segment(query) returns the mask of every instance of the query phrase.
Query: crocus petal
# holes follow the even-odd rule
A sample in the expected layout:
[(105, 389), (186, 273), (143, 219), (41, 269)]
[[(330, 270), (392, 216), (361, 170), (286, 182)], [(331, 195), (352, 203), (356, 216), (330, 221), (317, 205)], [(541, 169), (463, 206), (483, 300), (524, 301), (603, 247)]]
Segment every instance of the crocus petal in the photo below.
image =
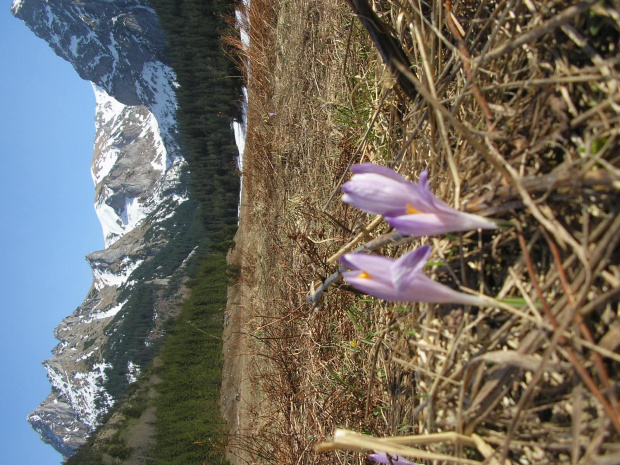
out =
[(448, 212), (453, 212), (457, 211), (431, 193), (430, 188), (428, 175), (428, 171), (424, 170), (420, 175), (418, 183), (419, 191), (421, 200), (429, 206), (428, 210), (422, 209), (420, 211), (427, 212), (433, 212), (437, 210)]
[(400, 301), (398, 292), (394, 288), (390, 281), (383, 280), (372, 277), (368, 278), (364, 277), (359, 277), (363, 274), (358, 270), (354, 271), (347, 271), (342, 273), (344, 279), (348, 283), (360, 291), (374, 297), (390, 301)]
[(386, 300), (395, 300), (397, 297), (397, 293), (394, 288), (391, 277), (391, 267), (395, 260), (388, 257), (359, 253), (341, 255), (340, 260), (342, 264), (351, 269), (342, 273), (344, 279), (355, 288), (369, 295)]
[(414, 302), (424, 302), (438, 304), (456, 304), (478, 306), (485, 306), (489, 304), (482, 298), (456, 291), (449, 287), (435, 281), (422, 273), (418, 273), (413, 277), (409, 277), (409, 285), (399, 293), (401, 301)]
[(408, 287), (410, 283), (422, 270), (431, 252), (430, 246), (426, 245), (404, 255), (392, 263), (391, 268), (391, 275), (394, 286), (397, 291), (401, 293)]
[(340, 258), (341, 263), (352, 270), (365, 271), (371, 275), (386, 280), (391, 281), (391, 267), (395, 260), (391, 258), (383, 256), (361, 253), (351, 253), (342, 255)]
[(414, 463), (400, 457), (394, 454), (389, 454), (389, 459), (387, 453), (375, 451), (375, 453), (368, 456), (369, 459), (374, 461), (378, 463), (391, 465), (418, 465)]
[(452, 303), (466, 305), (485, 306), (489, 303), (482, 298), (459, 292), (452, 289), (427, 277), (422, 271), (431, 251), (430, 246), (426, 245), (404, 255), (396, 260), (388, 257), (358, 253), (346, 254), (339, 258), (343, 264), (352, 270), (342, 272), (345, 281), (362, 292), (384, 300), (400, 302), (424, 302), (440, 304), (447, 304)]
[(405, 177), (390, 168), (380, 165), (373, 163), (360, 163), (352, 166), (350, 170), (352, 173), (357, 174), (371, 173), (380, 175), (397, 181), (403, 183), (409, 182)]
[(343, 194), (342, 200), (364, 211), (375, 214), (385, 215), (389, 213), (391, 215), (397, 215), (406, 213), (407, 209), (407, 205), (411, 203), (412, 193), (412, 187), (405, 182), (399, 181), (374, 173), (355, 174), (352, 179), (342, 186)]
[(351, 170), (354, 174), (350, 181), (344, 184), (342, 188), (344, 194), (342, 198), (344, 202), (349, 203), (364, 211), (385, 216), (395, 216), (405, 214), (412, 207), (419, 210), (426, 207), (420, 200), (421, 196), (417, 185), (409, 181), (403, 176), (389, 168), (371, 163), (367, 163), (352, 166)]
[(432, 236), (460, 230), (460, 224), (451, 217), (441, 216), (431, 213), (403, 215), (394, 217), (386, 217), (385, 219), (389, 225), (396, 229), (400, 234), (417, 237), (428, 236)]
[(386, 217), (386, 221), (393, 227), (402, 234), (414, 236), (418, 237), (423, 236), (429, 236), (461, 231), (467, 231), (475, 229), (494, 229), (498, 227), (495, 222), (479, 216), (453, 210), (449, 213), (442, 212), (414, 214), (391, 217)]
[(463, 225), (468, 226), (468, 229), (496, 229), (499, 227), (497, 223), (490, 219), (482, 217), (478, 215), (462, 212), (458, 212)]
[(351, 170), (354, 174), (350, 181), (343, 185), (343, 201), (351, 204), (364, 211), (384, 216), (390, 225), (402, 234), (416, 236), (428, 236), (475, 229), (494, 229), (498, 227), (497, 222), (478, 216), (458, 211), (439, 199), (430, 192), (428, 172), (423, 171), (417, 184), (409, 181), (404, 177), (387, 167), (370, 163), (366, 163), (352, 166)]

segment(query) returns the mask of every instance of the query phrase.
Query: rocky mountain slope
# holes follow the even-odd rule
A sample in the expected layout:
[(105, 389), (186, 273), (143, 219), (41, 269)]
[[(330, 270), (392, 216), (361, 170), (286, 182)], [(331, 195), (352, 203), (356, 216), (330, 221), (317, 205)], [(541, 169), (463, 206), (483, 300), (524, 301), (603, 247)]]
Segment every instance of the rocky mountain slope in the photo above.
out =
[(177, 143), (175, 76), (171, 68), (164, 63), (164, 35), (155, 12), (142, 0), (102, 1), (36, 0), (15, 0), (12, 13), (50, 45), (57, 54), (71, 63), (82, 78), (92, 82), (97, 102), (95, 121), (96, 133), (92, 163), (92, 175), (95, 186), (95, 209), (103, 229), (105, 249), (86, 256), (93, 270), (93, 284), (84, 302), (55, 329), (55, 336), (61, 341), (54, 349), (52, 358), (44, 362), (52, 387), (51, 393), (27, 419), (40, 436), (65, 456), (71, 455), (127, 386), (138, 377), (141, 366), (148, 362), (169, 318), (182, 298), (185, 272), (199, 242), (194, 217), (196, 206), (187, 196), (187, 166)]

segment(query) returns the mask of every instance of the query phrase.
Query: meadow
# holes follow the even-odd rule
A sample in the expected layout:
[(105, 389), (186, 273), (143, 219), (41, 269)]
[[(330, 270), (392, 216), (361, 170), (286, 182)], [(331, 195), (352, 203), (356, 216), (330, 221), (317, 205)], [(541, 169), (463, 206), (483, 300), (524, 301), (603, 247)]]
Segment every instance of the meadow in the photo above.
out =
[[(240, 272), (227, 306), (233, 343), (226, 347), (224, 365), (238, 374), (223, 390), (223, 396), (234, 389), (238, 399), (225, 405), (230, 463), (363, 464), (372, 450), (392, 451), (419, 463), (614, 463), (619, 460), (620, 419), (617, 400), (619, 271), (618, 266), (619, 217), (618, 82), (620, 19), (615, 2), (521, 1), (477, 2), (253, 0), (248, 12), (250, 47), (230, 36), (240, 53), (240, 69), (246, 70), (249, 99), (241, 220), (229, 261)], [(432, 193), (457, 210), (499, 220), (503, 227), (415, 237), (396, 233), (385, 220), (341, 201), (343, 183), (350, 179), (350, 166), (367, 162), (389, 167), (415, 182), (426, 169)], [(433, 249), (423, 273), (456, 290), (495, 299), (492, 306), (385, 301), (359, 292), (341, 278), (340, 254), (353, 249), (396, 258), (425, 244)]]

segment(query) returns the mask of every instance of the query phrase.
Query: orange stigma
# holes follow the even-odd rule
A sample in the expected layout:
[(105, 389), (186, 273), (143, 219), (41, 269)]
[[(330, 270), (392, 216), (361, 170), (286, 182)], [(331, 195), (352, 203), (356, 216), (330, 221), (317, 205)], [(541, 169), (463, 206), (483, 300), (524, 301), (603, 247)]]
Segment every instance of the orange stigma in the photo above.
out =
[(421, 214), (422, 212), (413, 207), (411, 204), (407, 204), (406, 209), (407, 214)]
[(372, 276), (367, 273), (367, 272), (362, 270), (362, 271), (357, 277), (357, 278), (362, 279), (372, 279)]

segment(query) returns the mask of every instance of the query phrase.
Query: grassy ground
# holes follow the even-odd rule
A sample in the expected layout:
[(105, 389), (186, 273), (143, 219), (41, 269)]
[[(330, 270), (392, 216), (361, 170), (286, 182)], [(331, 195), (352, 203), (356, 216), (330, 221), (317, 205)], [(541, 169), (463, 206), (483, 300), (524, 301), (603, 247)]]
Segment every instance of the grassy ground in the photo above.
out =
[[(619, 364), (618, 303), (619, 180), (618, 128), (620, 101), (618, 86), (620, 16), (613, 2), (457, 2), (371, 1), (379, 20), (404, 49), (411, 66), (404, 76), (415, 93), (400, 90), (362, 24), (346, 2), (331, 0), (253, 0), (250, 15), (251, 47), (242, 51), (249, 62), (249, 124), (244, 163), (241, 225), (229, 259), (241, 272), (229, 299), (223, 407), (229, 423), (229, 452), (232, 463), (364, 463), (366, 457), (345, 441), (315, 449), (340, 427), (375, 436), (426, 435), (433, 443), (410, 445), (410, 457), (424, 463), (471, 463), (617, 463), (620, 426), (616, 387)], [(318, 298), (315, 290), (340, 267), (334, 257), (343, 246), (352, 248), (389, 235), (389, 225), (342, 203), (340, 186), (348, 177), (348, 165), (366, 160), (389, 166), (414, 180), (427, 168), (433, 193), (458, 209), (512, 221), (507, 229), (385, 242), (374, 252), (395, 257), (424, 243), (433, 246), (429, 276), (455, 288), (464, 287), (500, 299), (511, 299), (512, 304), (483, 309), (444, 305), (388, 303), (353, 293), (339, 280)], [(307, 296), (317, 297), (317, 305), (308, 304)], [(432, 436), (447, 431), (460, 436)]]

